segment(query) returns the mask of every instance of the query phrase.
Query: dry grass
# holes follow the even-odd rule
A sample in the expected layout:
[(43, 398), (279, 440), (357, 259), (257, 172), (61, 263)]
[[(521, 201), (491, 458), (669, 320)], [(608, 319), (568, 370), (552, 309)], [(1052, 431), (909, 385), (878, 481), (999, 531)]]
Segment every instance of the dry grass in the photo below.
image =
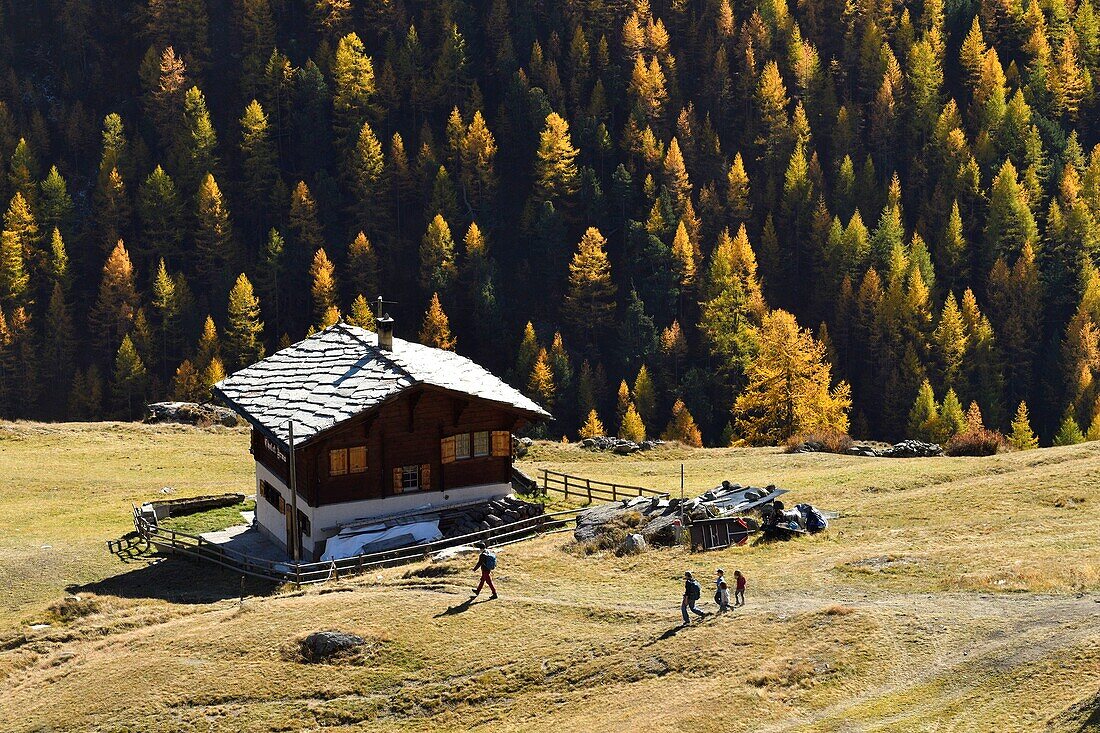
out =
[[(29, 578), (6, 599), (0, 630), (0, 713), (10, 730), (203, 731), (327, 729), (420, 731), (1035, 730), (1074, 730), (1093, 716), (1100, 676), (1100, 538), (1091, 512), (1070, 507), (1100, 505), (1100, 443), (977, 458), (865, 459), (825, 454), (784, 454), (781, 449), (697, 450), (674, 446), (627, 458), (538, 443), (524, 468), (546, 468), (678, 492), (680, 463), (685, 463), (689, 494), (724, 480), (789, 487), (797, 497), (843, 514), (826, 533), (812, 537), (693, 555), (678, 548), (619, 558), (609, 551), (583, 557), (561, 551), (571, 538), (562, 533), (502, 549), (497, 575), (501, 601), (466, 603), (473, 578), (468, 557), (441, 565), (398, 568), (303, 591), (249, 586), (242, 606), (237, 580), (175, 559), (125, 564), (106, 554), (102, 541), (127, 531), (129, 505), (171, 483), (181, 495), (245, 489), (251, 482), (245, 435), (186, 429), (17, 425), (0, 432), (0, 521), (0, 543), (10, 559), (6, 579)], [(682, 570), (693, 569), (705, 580), (716, 566), (744, 571), (749, 581), (746, 608), (678, 630)], [(365, 663), (303, 664), (292, 651), (305, 634), (332, 627), (374, 640)], [(43, 619), (73, 584), (91, 584), (94, 612), (70, 614), (39, 632), (24, 623)], [(66, 549), (66, 561), (38, 567), (46, 543)]]

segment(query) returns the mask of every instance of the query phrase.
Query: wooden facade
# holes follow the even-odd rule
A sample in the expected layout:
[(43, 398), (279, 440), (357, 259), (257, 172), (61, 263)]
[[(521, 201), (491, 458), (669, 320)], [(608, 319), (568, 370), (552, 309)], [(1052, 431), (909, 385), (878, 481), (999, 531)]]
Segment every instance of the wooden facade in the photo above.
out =
[[(412, 492), (447, 491), (467, 486), (510, 483), (511, 471), (511, 433), (523, 425), (528, 418), (522, 411), (468, 395), (422, 385), (315, 436), (304, 446), (295, 450), (296, 476), (299, 499), (312, 507), (389, 497)], [(252, 452), (257, 461), (288, 484), (289, 472), (286, 450), (257, 430), (252, 431)], [(403, 478), (419, 481), (415, 489), (402, 486)], [(463, 456), (455, 454), (456, 442)], [(473, 450), (476, 442), (482, 450)], [(469, 451), (461, 451), (469, 443)]]

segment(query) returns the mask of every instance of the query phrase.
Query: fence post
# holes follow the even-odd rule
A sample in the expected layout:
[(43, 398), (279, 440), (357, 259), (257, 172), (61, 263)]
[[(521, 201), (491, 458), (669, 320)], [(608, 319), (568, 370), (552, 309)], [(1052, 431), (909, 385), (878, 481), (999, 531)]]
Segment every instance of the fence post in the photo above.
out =
[(567, 501), (569, 497), (569, 476), (566, 474), (562, 474), (564, 481), (564, 496)]
[(590, 505), (592, 502), (592, 497), (591, 480), (586, 478), (587, 500)]

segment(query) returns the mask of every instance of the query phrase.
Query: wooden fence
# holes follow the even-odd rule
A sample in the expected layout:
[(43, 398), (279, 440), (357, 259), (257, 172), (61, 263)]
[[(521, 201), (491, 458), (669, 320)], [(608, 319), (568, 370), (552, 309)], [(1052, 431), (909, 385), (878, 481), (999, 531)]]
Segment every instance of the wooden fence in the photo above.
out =
[(541, 488), (544, 495), (552, 491), (563, 494), (565, 499), (576, 498), (591, 503), (595, 500), (604, 501), (615, 501), (643, 496), (667, 498), (669, 494), (654, 489), (599, 481), (540, 468)]
[(324, 562), (276, 562), (239, 553), (197, 536), (163, 527), (143, 516), (135, 505), (133, 515), (135, 527), (139, 535), (161, 551), (172, 552), (212, 562), (240, 573), (272, 581), (305, 584), (317, 583), (378, 568), (422, 560), (432, 553), (445, 549), (482, 541), (491, 546), (503, 546), (529, 537), (559, 529), (575, 518), (580, 509), (572, 509), (538, 516), (457, 537), (445, 538), (434, 542)]

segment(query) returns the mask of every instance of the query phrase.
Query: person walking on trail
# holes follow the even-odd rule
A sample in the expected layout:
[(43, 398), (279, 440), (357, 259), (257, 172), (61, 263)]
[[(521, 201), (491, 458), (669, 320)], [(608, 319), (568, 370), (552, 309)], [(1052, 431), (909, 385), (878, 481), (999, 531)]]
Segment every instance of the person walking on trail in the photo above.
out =
[(479, 584), (474, 590), (473, 597), (477, 597), (480, 593), (484, 585), (487, 585), (492, 593), (489, 600), (497, 599), (498, 597), (496, 590), (491, 577), (491, 572), (495, 569), (497, 561), (496, 554), (489, 550), (484, 542), (481, 542), (477, 545), (480, 551), (477, 563), (473, 569), (474, 571), (481, 570), (481, 576)]
[(697, 580), (694, 579), (691, 572), (685, 572), (684, 576), (685, 580), (685, 588), (683, 596), (681, 608), (683, 620), (683, 625), (686, 626), (690, 624), (690, 619), (688, 612), (690, 611), (700, 617), (706, 617), (706, 613), (694, 607), (701, 595), (701, 588)]
[(744, 606), (745, 602), (745, 595), (746, 579), (740, 570), (735, 570), (734, 576), (736, 580), (735, 595), (735, 606)]
[(728, 611), (730, 606), (730, 592), (728, 583), (723, 579), (719, 581), (718, 595), (719, 613), (724, 613)]
[(727, 610), (722, 607), (721, 592), (722, 585), (725, 581), (724, 570), (720, 568), (716, 570), (716, 571), (714, 600), (715, 604), (719, 606), (719, 610), (722, 611)]

